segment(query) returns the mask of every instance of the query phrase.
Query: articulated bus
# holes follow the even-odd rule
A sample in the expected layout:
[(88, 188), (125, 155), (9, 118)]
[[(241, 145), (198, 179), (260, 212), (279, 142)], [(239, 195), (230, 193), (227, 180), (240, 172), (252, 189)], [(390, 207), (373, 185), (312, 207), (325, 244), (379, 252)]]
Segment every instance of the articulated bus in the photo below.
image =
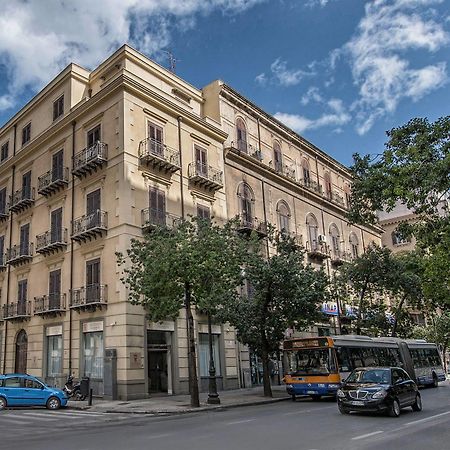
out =
[(334, 396), (339, 388), (341, 381), (347, 377), (352, 370), (358, 367), (388, 366), (401, 367), (420, 385), (430, 385), (437, 387), (439, 381), (445, 381), (446, 377), (444, 372), (441, 358), (436, 345), (422, 340), (406, 340), (385, 337), (373, 338), (365, 336), (346, 335), (313, 338), (295, 338), (284, 341), (283, 346), (285, 374), (284, 380), (289, 394), (294, 398), (298, 395), (308, 395), (317, 400), (322, 396)]

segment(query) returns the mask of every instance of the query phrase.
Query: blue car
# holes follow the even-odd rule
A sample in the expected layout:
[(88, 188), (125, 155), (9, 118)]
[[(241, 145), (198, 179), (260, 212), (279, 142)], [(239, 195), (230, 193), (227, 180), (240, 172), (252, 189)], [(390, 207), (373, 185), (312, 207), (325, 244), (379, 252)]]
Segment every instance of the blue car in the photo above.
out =
[(60, 389), (49, 387), (42, 381), (39, 378), (25, 374), (6, 374), (0, 376), (0, 411), (6, 407), (23, 406), (45, 406), (51, 410), (57, 410), (62, 406), (66, 406), (68, 399), (65, 393)]

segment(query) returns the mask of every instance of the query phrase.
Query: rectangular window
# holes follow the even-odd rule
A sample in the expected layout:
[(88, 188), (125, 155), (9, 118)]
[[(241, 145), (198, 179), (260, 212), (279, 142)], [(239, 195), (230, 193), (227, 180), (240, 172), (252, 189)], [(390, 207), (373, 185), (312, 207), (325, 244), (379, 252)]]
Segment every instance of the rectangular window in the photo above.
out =
[(101, 141), (101, 126), (99, 125), (87, 132), (87, 146), (90, 147), (97, 143)]
[(6, 207), (6, 188), (4, 188), (0, 190), (0, 215), (4, 215), (7, 214)]
[(22, 146), (23, 146), (29, 142), (31, 138), (31, 123), (30, 121), (22, 130)]
[[(4, 254), (4, 244), (5, 236), (3, 235), (1, 236), (0, 237), (0, 267), (2, 267), (5, 265)], [(1, 350), (0, 352), (1, 354)]]
[(27, 289), (27, 280), (22, 280), (18, 282), (18, 298), (17, 311), (18, 315), (26, 315)]
[(31, 171), (30, 171), (22, 175), (22, 199), (30, 199), (31, 197)]
[(28, 223), (20, 227), (20, 255), (28, 255), (29, 253), (29, 236), (30, 224)]
[(61, 305), (61, 270), (59, 269), (49, 273), (49, 309), (54, 310), (60, 309)]
[(149, 218), (150, 223), (155, 225), (166, 226), (166, 209), (165, 192), (159, 189), (154, 187), (150, 187), (149, 196), (149, 207), (150, 211)]
[(62, 207), (51, 212), (51, 243), (63, 242), (62, 241)]
[(63, 179), (64, 171), (63, 167), (64, 161), (64, 154), (63, 150), (60, 150), (52, 156), (52, 182)]
[(6, 161), (4, 160), (8, 159), (9, 153), (9, 141), (8, 141), (1, 146), (0, 161), (1, 162)]
[(195, 153), (196, 163), (197, 173), (200, 175), (207, 176), (208, 171), (207, 160), (207, 153), (205, 149), (195, 146)]
[(94, 379), (103, 379), (103, 332), (89, 332), (84, 334), (83, 359), (84, 375)]
[(62, 335), (55, 335), (53, 336), (47, 336), (47, 377), (56, 377), (62, 375), (62, 363), (63, 359), (62, 342)]
[[(199, 359), (200, 377), (209, 377), (209, 360), (210, 356), (209, 349), (209, 335), (206, 333), (199, 333)], [(214, 363), (216, 371), (216, 376), (220, 376), (221, 374), (220, 354), (219, 347), (219, 341), (220, 335), (214, 334), (212, 335), (213, 343), (213, 353)]]
[(64, 114), (64, 95), (63, 95), (57, 99), (53, 104), (53, 122)]
[(86, 221), (86, 225), (87, 229), (91, 229), (96, 227), (100, 225), (101, 217), (100, 211), (101, 207), (101, 190), (97, 189), (87, 195), (86, 200), (86, 214), (87, 216)]
[(162, 127), (160, 127), (154, 124), (149, 122), (148, 125), (148, 135), (150, 142), (149, 148), (151, 153), (159, 155), (163, 155), (163, 131)]
[(210, 212), (210, 208), (206, 206), (200, 205), (198, 205), (197, 208), (197, 217), (199, 217), (201, 219), (209, 220), (211, 217)]
[(96, 260), (86, 261), (86, 303), (100, 302), (101, 291), (100, 288), (100, 259), (94, 259)]

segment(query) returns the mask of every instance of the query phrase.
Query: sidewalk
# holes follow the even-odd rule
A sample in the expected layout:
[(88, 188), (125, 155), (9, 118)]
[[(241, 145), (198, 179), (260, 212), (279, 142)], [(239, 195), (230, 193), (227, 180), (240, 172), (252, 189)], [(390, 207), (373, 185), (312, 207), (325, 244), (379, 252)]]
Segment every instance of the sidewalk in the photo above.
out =
[(86, 401), (69, 401), (67, 408), (87, 410), (94, 412), (113, 413), (145, 414), (164, 415), (181, 414), (202, 411), (246, 406), (278, 402), (288, 400), (291, 398), (286, 392), (285, 386), (272, 386), (273, 398), (263, 397), (263, 387), (223, 391), (219, 392), (221, 403), (220, 405), (207, 405), (207, 393), (200, 393), (200, 408), (192, 408), (190, 405), (190, 395), (156, 395), (149, 398), (129, 401), (109, 401), (93, 398), (93, 406), (88, 406)]

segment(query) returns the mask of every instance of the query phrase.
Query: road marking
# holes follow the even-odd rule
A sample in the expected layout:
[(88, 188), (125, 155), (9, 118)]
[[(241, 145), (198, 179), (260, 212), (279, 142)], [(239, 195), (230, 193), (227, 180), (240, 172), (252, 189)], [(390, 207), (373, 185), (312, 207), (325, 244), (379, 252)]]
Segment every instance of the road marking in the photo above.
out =
[(237, 421), (226, 423), (226, 425), (232, 425), (246, 423), (251, 422), (257, 420), (255, 419), (247, 419), (245, 420)]
[(31, 417), (41, 421), (53, 421), (57, 420), (55, 416), (55, 418), (47, 417), (45, 417), (45, 415), (41, 413), (24, 412), (23, 415), (26, 418)]
[(432, 416), (422, 419), (406, 423), (405, 426), (407, 426), (423, 422), (434, 419), (435, 418), (450, 414), (450, 411), (448, 411), (446, 412)]
[(99, 413), (91, 412), (71, 411), (54, 411), (52, 412), (47, 412), (47, 414), (55, 415), (56, 416), (61, 415), (61, 416), (82, 417), (86, 417), (93, 416), (91, 417), (100, 416), (104, 416), (109, 413)]
[(146, 439), (156, 439), (172, 436), (172, 434), (168, 433), (164, 434), (154, 435), (148, 435), (147, 434)]
[(355, 437), (352, 438), (352, 440), (358, 440), (366, 438), (379, 434), (383, 433), (385, 432), (380, 430), (378, 431), (377, 431), (369, 433)]

